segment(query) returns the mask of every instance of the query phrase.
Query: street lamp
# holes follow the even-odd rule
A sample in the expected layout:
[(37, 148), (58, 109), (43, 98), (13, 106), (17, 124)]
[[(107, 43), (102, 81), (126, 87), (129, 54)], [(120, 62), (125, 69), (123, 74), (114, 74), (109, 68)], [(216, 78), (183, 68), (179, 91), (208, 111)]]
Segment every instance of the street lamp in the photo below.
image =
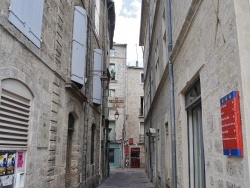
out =
[(116, 122), (117, 121), (119, 117), (119, 113), (117, 109), (116, 110), (116, 111), (114, 115), (115, 117)]

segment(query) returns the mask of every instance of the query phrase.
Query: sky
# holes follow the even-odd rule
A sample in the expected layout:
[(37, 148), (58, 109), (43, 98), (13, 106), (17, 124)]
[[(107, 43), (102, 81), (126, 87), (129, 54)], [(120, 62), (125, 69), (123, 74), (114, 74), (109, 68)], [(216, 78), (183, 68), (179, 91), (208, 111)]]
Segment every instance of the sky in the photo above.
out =
[(127, 44), (127, 65), (134, 66), (136, 65), (137, 58), (139, 62), (139, 66), (142, 67), (143, 63), (142, 54), (142, 49), (139, 45), (140, 20), (141, 14), (141, 0), (114, 0), (115, 5), (116, 19), (114, 35), (114, 42), (118, 43)]

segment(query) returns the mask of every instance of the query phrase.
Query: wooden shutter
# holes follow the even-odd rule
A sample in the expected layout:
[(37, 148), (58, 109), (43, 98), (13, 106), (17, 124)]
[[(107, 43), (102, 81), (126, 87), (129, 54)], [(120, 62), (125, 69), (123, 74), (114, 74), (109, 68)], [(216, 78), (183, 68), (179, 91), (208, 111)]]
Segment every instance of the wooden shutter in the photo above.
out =
[(1, 101), (0, 106), (0, 145), (4, 146), (19, 147), (27, 147), (28, 143), (28, 130), (29, 126), (30, 110), (30, 100), (4, 89), (2, 89)]
[(42, 24), (43, 12), (43, 8), (44, 0), (38, 0), (34, 1), (28, 0), (11, 0), (10, 6), (9, 9), (10, 12), (9, 17), (9, 21), (18, 29), (28, 38), (38, 47), (40, 48), (41, 36)]
[(101, 80), (100, 78), (102, 74), (102, 51), (99, 49), (95, 49), (94, 52), (94, 67), (93, 86), (93, 103), (100, 104), (101, 104), (102, 96)]
[(71, 76), (71, 80), (72, 80), (83, 85), (84, 83), (85, 68), (86, 60), (85, 58), (86, 54), (86, 45), (87, 25), (87, 16), (86, 11), (81, 7), (77, 6), (75, 7), (74, 16), (74, 22), (73, 33), (72, 52), (72, 59)]

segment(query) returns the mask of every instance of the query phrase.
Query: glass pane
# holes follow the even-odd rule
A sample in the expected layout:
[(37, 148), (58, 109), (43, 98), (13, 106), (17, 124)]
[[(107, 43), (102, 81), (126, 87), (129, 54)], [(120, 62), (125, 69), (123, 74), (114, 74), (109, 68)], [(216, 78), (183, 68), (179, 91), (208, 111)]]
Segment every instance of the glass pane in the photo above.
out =
[(193, 123), (193, 145), (194, 169), (194, 186), (195, 188), (199, 188), (202, 187), (202, 175), (201, 153), (202, 150), (201, 149), (200, 133), (200, 129), (199, 118), (198, 116), (199, 114), (197, 109), (194, 109), (193, 112), (192, 121), (193, 119), (192, 125)]
[(185, 98), (186, 96), (186, 106), (188, 106), (190, 104), (201, 95), (200, 82), (196, 82), (198, 83), (194, 85), (186, 95)]
[(110, 64), (109, 69), (110, 74), (110, 78), (111, 80), (115, 80), (115, 76), (116, 72), (115, 68), (115, 64)]

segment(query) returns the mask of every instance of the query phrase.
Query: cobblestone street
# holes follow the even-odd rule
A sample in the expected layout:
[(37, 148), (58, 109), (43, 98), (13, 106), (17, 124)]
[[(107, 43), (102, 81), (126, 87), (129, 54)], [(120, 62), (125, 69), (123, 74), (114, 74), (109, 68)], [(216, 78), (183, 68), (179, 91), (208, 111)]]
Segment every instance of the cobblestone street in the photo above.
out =
[(144, 169), (112, 169), (110, 172), (110, 177), (103, 182), (102, 185), (99, 186), (99, 188), (121, 188), (119, 187), (128, 188), (152, 188), (154, 187), (147, 176)]

